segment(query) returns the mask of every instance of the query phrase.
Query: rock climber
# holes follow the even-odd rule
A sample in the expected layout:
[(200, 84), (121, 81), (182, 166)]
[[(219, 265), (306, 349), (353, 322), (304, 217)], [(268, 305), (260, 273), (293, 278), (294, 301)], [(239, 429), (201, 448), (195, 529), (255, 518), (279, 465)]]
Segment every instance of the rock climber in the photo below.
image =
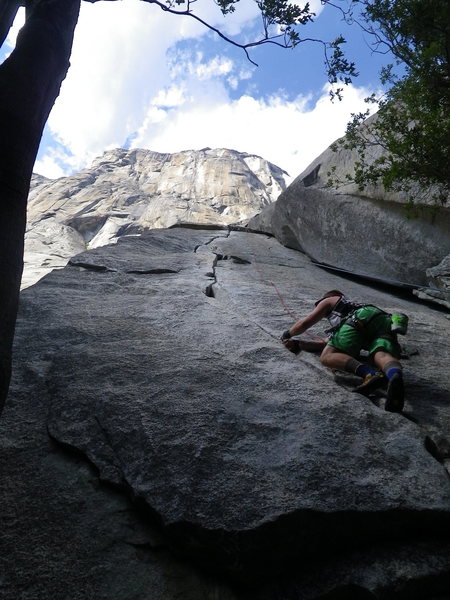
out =
[[(281, 340), (288, 349), (295, 352), (301, 349), (321, 350), (320, 362), (330, 369), (351, 372), (362, 378), (362, 382), (354, 391), (367, 395), (387, 383), (387, 398), (384, 410), (401, 413), (404, 405), (404, 388), (402, 366), (399, 361), (400, 351), (396, 333), (392, 331), (392, 322), (391, 315), (372, 305), (353, 302), (338, 290), (331, 290), (315, 303), (315, 309), (306, 317), (298, 321), (282, 334)], [(327, 331), (330, 337), (326, 340), (311, 342), (292, 340), (292, 337), (303, 333), (323, 318), (328, 319), (331, 327)], [(371, 362), (360, 362), (361, 350), (366, 350)]]

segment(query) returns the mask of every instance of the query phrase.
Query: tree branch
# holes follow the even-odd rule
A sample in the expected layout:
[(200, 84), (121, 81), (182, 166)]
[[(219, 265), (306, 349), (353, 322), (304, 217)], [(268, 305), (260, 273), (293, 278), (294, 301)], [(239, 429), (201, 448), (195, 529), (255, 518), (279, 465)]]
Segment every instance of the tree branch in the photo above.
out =
[[(222, 31), (207, 22), (190, 10), (190, 5), (197, 0), (187, 0), (187, 9), (183, 10), (175, 10), (170, 6), (159, 0), (141, 0), (144, 2), (157, 5), (162, 11), (179, 16), (188, 16), (195, 20), (208, 29), (216, 34), (228, 43), (245, 51), (248, 61), (257, 67), (259, 65), (249, 56), (248, 49), (265, 44), (272, 44), (282, 48), (291, 48), (295, 45), (286, 40), (284, 43), (277, 41), (281, 38), (286, 39), (286, 34), (281, 33), (277, 35), (269, 36), (267, 24), (264, 24), (265, 36), (256, 41), (242, 44), (225, 35)], [(83, 0), (87, 2), (94, 3), (103, 0)], [(319, 40), (306, 40), (299, 41), (321, 41)], [(117, 0), (108, 0), (112, 2)]]

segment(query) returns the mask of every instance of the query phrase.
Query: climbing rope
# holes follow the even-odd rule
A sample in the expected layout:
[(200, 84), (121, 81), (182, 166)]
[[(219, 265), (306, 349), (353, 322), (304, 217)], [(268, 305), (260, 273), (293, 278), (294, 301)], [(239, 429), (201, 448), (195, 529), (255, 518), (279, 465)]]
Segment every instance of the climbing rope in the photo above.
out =
[(286, 312), (292, 317), (294, 321), (298, 321), (299, 320), (296, 314), (289, 307), (286, 303), (277, 286), (271, 281), (267, 280), (268, 283), (273, 286), (279, 299), (281, 304)]
[[(260, 277), (260, 280), (265, 284), (271, 285), (274, 289), (277, 295), (281, 305), (286, 313), (290, 315), (294, 322), (297, 322), (299, 319), (295, 312), (289, 307), (281, 293), (276, 285), (276, 284), (264, 277), (258, 265), (258, 263), (253, 255), (252, 263), (253, 263)], [(321, 337), (308, 331), (304, 331), (305, 334), (312, 339), (316, 340), (324, 341)]]

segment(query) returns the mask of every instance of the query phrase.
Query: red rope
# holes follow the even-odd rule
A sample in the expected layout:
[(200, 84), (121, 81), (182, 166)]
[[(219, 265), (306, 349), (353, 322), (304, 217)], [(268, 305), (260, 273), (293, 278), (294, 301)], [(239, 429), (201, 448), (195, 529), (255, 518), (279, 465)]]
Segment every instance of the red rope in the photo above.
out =
[[(253, 262), (260, 276), (261, 281), (264, 283), (268, 283), (273, 286), (276, 292), (280, 302), (286, 312), (293, 318), (296, 323), (299, 319), (295, 313), (289, 307), (286, 303), (277, 286), (273, 282), (268, 280), (264, 278), (260, 270), (256, 261)], [(305, 331), (306, 335), (313, 339), (323, 341), (323, 338), (315, 334)]]
[(299, 320), (295, 313), (288, 307), (283, 298), (277, 287), (273, 282), (269, 281), (268, 281), (274, 288), (282, 305), (285, 310), (294, 320), (294, 321), (298, 321)]

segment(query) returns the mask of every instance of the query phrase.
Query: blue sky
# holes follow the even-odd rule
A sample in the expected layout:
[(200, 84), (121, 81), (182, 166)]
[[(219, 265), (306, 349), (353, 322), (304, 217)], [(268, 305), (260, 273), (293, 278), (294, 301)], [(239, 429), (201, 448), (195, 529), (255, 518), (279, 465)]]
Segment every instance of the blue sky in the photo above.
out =
[[(365, 109), (363, 98), (378, 88), (378, 71), (386, 57), (372, 53), (367, 36), (356, 26), (348, 27), (334, 8), (326, 7), (323, 11), (319, 0), (310, 3), (318, 14), (315, 23), (301, 29), (301, 36), (331, 40), (341, 33), (348, 39), (347, 49), (350, 58), (356, 60), (361, 76), (346, 90), (343, 102), (329, 100), (329, 90), (323, 64), (323, 50), (319, 44), (305, 43), (290, 51), (269, 45), (255, 49), (250, 53), (258, 68), (248, 61), (243, 51), (230, 45), (189, 18), (165, 14), (156, 6), (137, 0), (124, 0), (120, 2), (82, 3), (69, 72), (48, 122), (34, 171), (51, 178), (70, 174), (87, 166), (106, 150), (117, 147), (146, 148), (159, 152), (175, 152), (188, 149), (226, 147), (259, 155), (283, 168), (293, 178), (300, 174), (314, 158), (343, 133), (350, 114)], [(234, 15), (224, 18), (212, 0), (199, 0), (194, 6), (203, 18), (237, 40), (254, 39), (260, 27), (254, 0), (241, 0)], [(18, 20), (8, 40), (10, 51), (23, 15)]]

